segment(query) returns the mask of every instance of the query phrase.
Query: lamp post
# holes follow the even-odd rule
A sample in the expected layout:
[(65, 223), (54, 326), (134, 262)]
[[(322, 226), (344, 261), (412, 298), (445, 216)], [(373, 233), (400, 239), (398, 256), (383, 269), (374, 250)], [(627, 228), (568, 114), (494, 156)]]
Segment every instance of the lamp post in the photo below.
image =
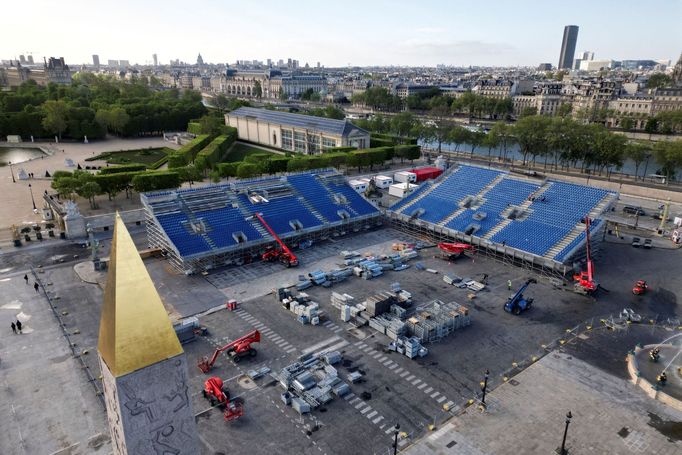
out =
[(393, 450), (394, 448), (393, 454), (395, 455), (397, 454), (398, 440), (399, 431), (400, 427), (399, 423), (396, 423), (395, 427), (394, 428), (394, 437)]
[(484, 380), (482, 384), (481, 383), (482, 389), (482, 398), (481, 403), (484, 407), (486, 406), (485, 399), (487, 388), (488, 379), (490, 374), (488, 368), (484, 373)]
[(560, 451), (560, 455), (566, 455), (569, 453), (568, 452), (565, 448), (565, 443), (566, 441), (568, 428), (572, 417), (572, 415), (570, 411), (566, 414), (565, 427), (565, 431), (564, 431), (562, 443)]
[(13, 183), (17, 183), (16, 182), (13, 171), (12, 163), (10, 162), (8, 162), (10, 169), (11, 174)]
[(32, 186), (29, 182), (28, 186), (30, 191), (32, 201), (33, 209), (33, 210), (37, 210), (34, 198), (32, 191)]

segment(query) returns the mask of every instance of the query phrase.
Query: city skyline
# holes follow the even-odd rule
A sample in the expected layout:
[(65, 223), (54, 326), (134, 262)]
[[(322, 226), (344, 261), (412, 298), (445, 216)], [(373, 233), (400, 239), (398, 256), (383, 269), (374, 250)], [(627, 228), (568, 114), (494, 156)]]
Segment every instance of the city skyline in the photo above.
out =
[[(548, 7), (545, 2), (525, 1), (512, 10), (490, 4), (486, 14), (465, 11), (465, 4), (435, 1), (424, 4), (374, 2), (368, 5), (349, 1), (344, 7), (363, 12), (346, 23), (338, 10), (322, 10), (312, 1), (299, 2), (295, 11), (282, 10), (276, 2), (265, 0), (258, 11), (248, 8), (239, 9), (235, 2), (201, 1), (195, 4), (195, 16), (188, 15), (185, 3), (146, 1), (142, 6), (126, 0), (117, 4), (117, 9), (107, 10), (106, 15), (95, 13), (90, 3), (77, 0), (66, 9), (50, 2), (41, 1), (8, 6), (9, 17), (28, 18), (35, 29), (48, 30), (58, 24), (63, 33), (26, 33), (26, 22), (21, 20), (9, 22), (3, 26), (3, 34), (22, 38), (0, 40), (0, 59), (17, 58), (21, 54), (32, 54), (37, 63), (45, 56), (63, 56), (71, 64), (91, 63), (93, 54), (99, 55), (101, 60), (122, 59), (141, 64), (152, 64), (152, 54), (158, 54), (160, 64), (167, 64), (171, 59), (194, 63), (199, 52), (209, 63), (231, 63), (237, 60), (298, 59), (302, 67), (307, 62), (313, 68), (319, 60), (324, 66), (370, 66), (374, 65), (431, 66), (442, 64), (456, 66), (534, 66), (547, 61), (556, 66), (564, 25), (575, 24), (581, 28), (575, 51), (592, 50), (599, 59), (676, 59), (682, 47), (682, 33), (675, 23), (682, 13), (682, 2), (652, 1), (646, 6), (652, 10), (664, 8), (669, 14), (660, 15), (655, 23), (642, 22), (637, 15), (614, 16), (613, 5), (576, 1), (569, 10), (559, 4)], [(620, 2), (619, 11), (639, 7), (633, 2)], [(264, 15), (260, 11), (278, 11), (273, 15)], [(186, 17), (196, 17), (196, 21), (187, 24)], [(610, 22), (603, 21), (605, 17), (614, 17)]]

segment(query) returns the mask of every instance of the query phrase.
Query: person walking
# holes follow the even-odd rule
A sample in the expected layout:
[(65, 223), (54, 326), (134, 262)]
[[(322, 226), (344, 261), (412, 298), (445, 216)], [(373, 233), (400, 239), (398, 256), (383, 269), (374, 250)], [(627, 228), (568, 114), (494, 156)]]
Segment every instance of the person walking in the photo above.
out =
[(18, 319), (16, 322), (16, 327), (20, 334), (22, 334), (22, 324)]
[(14, 322), (12, 322), (11, 325), (12, 330), (14, 334), (17, 334), (16, 326)]
[(35, 281), (34, 286), (35, 292), (38, 293), (39, 288), (39, 284), (36, 282)]
[(512, 281), (510, 280), (507, 281), (508, 287), (509, 292), (512, 288)]
[(28, 285), (29, 279), (26, 273), (24, 276), (25, 283)]

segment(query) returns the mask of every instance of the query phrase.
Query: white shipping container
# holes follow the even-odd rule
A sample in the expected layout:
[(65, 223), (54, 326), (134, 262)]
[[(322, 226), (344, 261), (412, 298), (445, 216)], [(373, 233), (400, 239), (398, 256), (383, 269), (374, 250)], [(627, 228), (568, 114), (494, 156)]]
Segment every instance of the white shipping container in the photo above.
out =
[(385, 189), (389, 187), (394, 183), (393, 179), (390, 177), (385, 176), (381, 175), (379, 175), (375, 177), (375, 183), (378, 188)]
[(417, 177), (416, 174), (408, 171), (399, 171), (394, 174), (394, 181), (397, 182), (408, 182), (412, 183), (416, 182)]
[(365, 191), (367, 187), (367, 183), (361, 180), (350, 180), (349, 183), (357, 192), (363, 192)]
[(389, 186), (389, 193), (390, 195), (402, 198), (411, 193), (419, 186), (414, 184), (406, 183), (397, 183)]

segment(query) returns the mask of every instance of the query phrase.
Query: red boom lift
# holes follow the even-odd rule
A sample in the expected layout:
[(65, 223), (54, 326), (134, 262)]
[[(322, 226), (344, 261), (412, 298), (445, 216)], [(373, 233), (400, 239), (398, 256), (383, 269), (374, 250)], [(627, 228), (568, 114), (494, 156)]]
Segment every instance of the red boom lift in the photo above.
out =
[(586, 260), (587, 270), (574, 275), (574, 281), (575, 279), (574, 288), (575, 292), (580, 294), (587, 295), (594, 293), (599, 287), (598, 283), (594, 279), (594, 270), (590, 248), (590, 234), (589, 230), (590, 226), (590, 220), (588, 216), (584, 220), (586, 226), (585, 230), (586, 236)]
[(217, 406), (224, 410), (223, 414), (225, 421), (233, 421), (243, 416), (243, 401), (238, 398), (230, 401), (229, 391), (223, 387), (223, 382), (221, 378), (217, 377), (211, 377), (205, 381), (202, 393), (204, 397), (209, 400), (211, 406)]
[(251, 343), (260, 342), (260, 333), (257, 329), (233, 341), (222, 347), (216, 349), (213, 355), (210, 359), (205, 356), (198, 362), (199, 369), (204, 373), (208, 373), (213, 366), (219, 354), (226, 351), (231, 358), (233, 362), (238, 363), (241, 359), (241, 357), (249, 356), (254, 357), (257, 353), (256, 349), (251, 346)]
[(437, 245), (440, 250), (443, 258), (449, 260), (453, 260), (459, 258), (466, 250), (473, 251), (473, 246), (468, 244), (462, 243), (450, 243), (442, 242)]
[(265, 261), (273, 261), (278, 260), (288, 267), (293, 267), (298, 266), (299, 262), (296, 256), (282, 241), (264, 219), (261, 213), (254, 213), (254, 216), (257, 218), (279, 245), (279, 249), (272, 248), (267, 250), (266, 252), (262, 254), (261, 259)]

